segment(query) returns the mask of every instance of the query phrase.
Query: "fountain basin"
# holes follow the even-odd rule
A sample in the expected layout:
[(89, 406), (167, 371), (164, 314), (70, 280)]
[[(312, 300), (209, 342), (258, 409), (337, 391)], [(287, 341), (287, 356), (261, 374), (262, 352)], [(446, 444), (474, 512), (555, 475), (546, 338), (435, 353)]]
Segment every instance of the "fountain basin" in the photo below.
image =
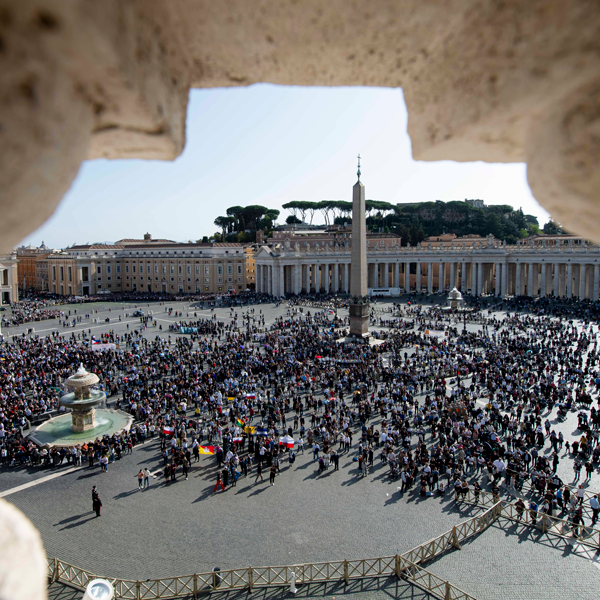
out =
[(71, 413), (52, 418), (35, 428), (27, 437), (39, 446), (48, 447), (69, 447), (94, 441), (106, 435), (110, 436), (115, 433), (129, 430), (133, 421), (133, 416), (120, 410), (106, 409), (95, 409), (95, 427), (79, 431), (73, 430), (73, 419)]

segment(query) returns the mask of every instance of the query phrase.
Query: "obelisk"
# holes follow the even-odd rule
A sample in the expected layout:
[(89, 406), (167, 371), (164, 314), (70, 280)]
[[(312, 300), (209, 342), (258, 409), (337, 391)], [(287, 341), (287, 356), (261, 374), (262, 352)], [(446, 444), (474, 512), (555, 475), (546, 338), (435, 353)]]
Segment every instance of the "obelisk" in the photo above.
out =
[(360, 181), (360, 154), (358, 160), (357, 181), (353, 188), (352, 227), (351, 272), (351, 284), (350, 288), (351, 296), (349, 309), (350, 321), (350, 336), (362, 337), (368, 333), (368, 326), (369, 312), (367, 282), (367, 250), (366, 227), (365, 194), (365, 187)]

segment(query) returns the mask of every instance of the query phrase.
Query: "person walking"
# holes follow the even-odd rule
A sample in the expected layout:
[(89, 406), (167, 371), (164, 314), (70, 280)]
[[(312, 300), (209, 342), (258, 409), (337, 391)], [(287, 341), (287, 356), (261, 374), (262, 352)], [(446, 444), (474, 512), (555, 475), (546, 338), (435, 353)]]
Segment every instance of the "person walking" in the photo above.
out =
[(146, 467), (143, 472), (143, 488), (146, 489), (150, 487), (150, 471)]
[(222, 491), (225, 491), (225, 487), (224, 487), (220, 471), (218, 472), (217, 473), (217, 480), (214, 488), (214, 492), (218, 492), (217, 491), (220, 484)]
[(138, 489), (143, 489), (143, 485), (144, 471), (141, 469), (140, 469), (137, 475), (138, 483)]
[(102, 503), (99, 497), (99, 495), (96, 486), (93, 486), (92, 493), (93, 509), (96, 513), (96, 517), (100, 517), (101, 515), (101, 511)]
[(276, 466), (273, 464), (270, 469), (270, 486), (274, 486), (276, 474)]

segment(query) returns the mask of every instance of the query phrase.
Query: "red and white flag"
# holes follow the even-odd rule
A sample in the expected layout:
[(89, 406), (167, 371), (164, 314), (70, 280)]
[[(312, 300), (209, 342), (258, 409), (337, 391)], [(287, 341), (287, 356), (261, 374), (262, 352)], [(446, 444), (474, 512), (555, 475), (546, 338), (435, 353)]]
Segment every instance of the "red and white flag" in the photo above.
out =
[(288, 448), (293, 448), (295, 443), (293, 438), (291, 436), (287, 435), (280, 438), (279, 439), (279, 445)]
[(175, 434), (175, 427), (170, 427), (165, 425), (163, 428), (163, 431), (164, 435), (171, 435), (171, 436)]
[(243, 438), (241, 437), (233, 437), (232, 442), (235, 443), (241, 443), (243, 442)]
[(247, 399), (250, 400), (256, 400), (256, 394), (254, 393), (247, 393), (246, 396)]

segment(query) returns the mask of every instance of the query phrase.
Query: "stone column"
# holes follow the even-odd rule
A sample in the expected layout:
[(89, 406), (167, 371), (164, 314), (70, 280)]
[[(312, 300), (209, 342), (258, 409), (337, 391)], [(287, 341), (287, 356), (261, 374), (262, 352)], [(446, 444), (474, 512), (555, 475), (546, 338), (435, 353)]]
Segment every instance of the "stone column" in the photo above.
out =
[(527, 266), (528, 273), (527, 294), (528, 296), (532, 297), (536, 294), (534, 294), (533, 286), (533, 282), (534, 276), (533, 278), (534, 264), (532, 263), (528, 263), (528, 268)]
[(433, 291), (433, 263), (428, 261), (427, 266), (427, 284), (428, 294), (432, 295)]
[(559, 262), (554, 264), (553, 283), (553, 293), (555, 298), (559, 297), (560, 274), (560, 266)]
[(569, 299), (573, 298), (572, 297), (573, 279), (573, 267), (572, 263), (568, 263), (567, 265), (567, 269), (566, 292), (566, 297)]
[(438, 290), (442, 292), (442, 294), (445, 290), (445, 279), (446, 275), (445, 262), (444, 264), (443, 262), (439, 264), (438, 283)]
[(383, 286), (384, 288), (388, 288), (390, 287), (389, 276), (389, 263), (385, 262), (387, 263), (383, 263), (384, 272), (383, 273)]
[(546, 296), (547, 278), (547, 264), (543, 262), (541, 264), (540, 287), (540, 297), (543, 298)]
[(395, 288), (399, 288), (400, 286), (400, 263), (395, 261), (394, 266), (394, 283), (393, 287)]
[(334, 262), (333, 266), (332, 287), (332, 292), (336, 293), (339, 292), (339, 264)]
[(349, 267), (348, 263), (343, 263), (342, 268), (342, 289), (344, 293), (348, 293), (349, 292), (349, 288), (348, 275)]
[(456, 288), (456, 265), (453, 261), (450, 264), (450, 287), (451, 291), (455, 286)]
[(273, 293), (273, 265), (271, 265), (273, 264), (267, 265), (267, 288), (268, 294), (272, 295)]
[(284, 296), (286, 292), (285, 291), (285, 266), (283, 263), (281, 266), (280, 264), (279, 289), (279, 294), (280, 296)]
[(501, 294), (504, 299), (508, 293), (508, 284), (509, 268), (510, 268), (508, 263), (504, 263), (502, 266), (502, 279)]
[(579, 295), (579, 299), (582, 300), (586, 298), (586, 264), (581, 264), (580, 267), (580, 278)]
[(325, 293), (329, 293), (330, 289), (330, 266), (327, 262), (326, 264), (322, 265), (323, 286)]
[(421, 293), (421, 261), (417, 262), (416, 271), (416, 292)]
[(502, 264), (500, 263), (496, 263), (495, 268), (495, 296), (500, 296), (501, 292), (501, 284)]
[(405, 293), (411, 292), (410, 291), (410, 263), (406, 261), (405, 266), (405, 271), (404, 275), (405, 283), (404, 287), (405, 289)]
[(600, 265), (596, 264), (594, 267), (592, 287), (592, 297), (593, 301), (598, 301), (599, 297), (600, 281)]
[(472, 294), (475, 295), (477, 294), (477, 264), (479, 263), (471, 263), (471, 286)]
[(259, 284), (261, 283), (262, 265), (257, 264), (255, 267), (255, 289), (257, 293), (260, 293), (261, 289), (261, 285)]
[(477, 264), (477, 295), (481, 295), (484, 290), (484, 265), (482, 261)]
[(515, 274), (515, 296), (520, 296), (522, 292), (521, 289), (521, 263), (516, 263)]

